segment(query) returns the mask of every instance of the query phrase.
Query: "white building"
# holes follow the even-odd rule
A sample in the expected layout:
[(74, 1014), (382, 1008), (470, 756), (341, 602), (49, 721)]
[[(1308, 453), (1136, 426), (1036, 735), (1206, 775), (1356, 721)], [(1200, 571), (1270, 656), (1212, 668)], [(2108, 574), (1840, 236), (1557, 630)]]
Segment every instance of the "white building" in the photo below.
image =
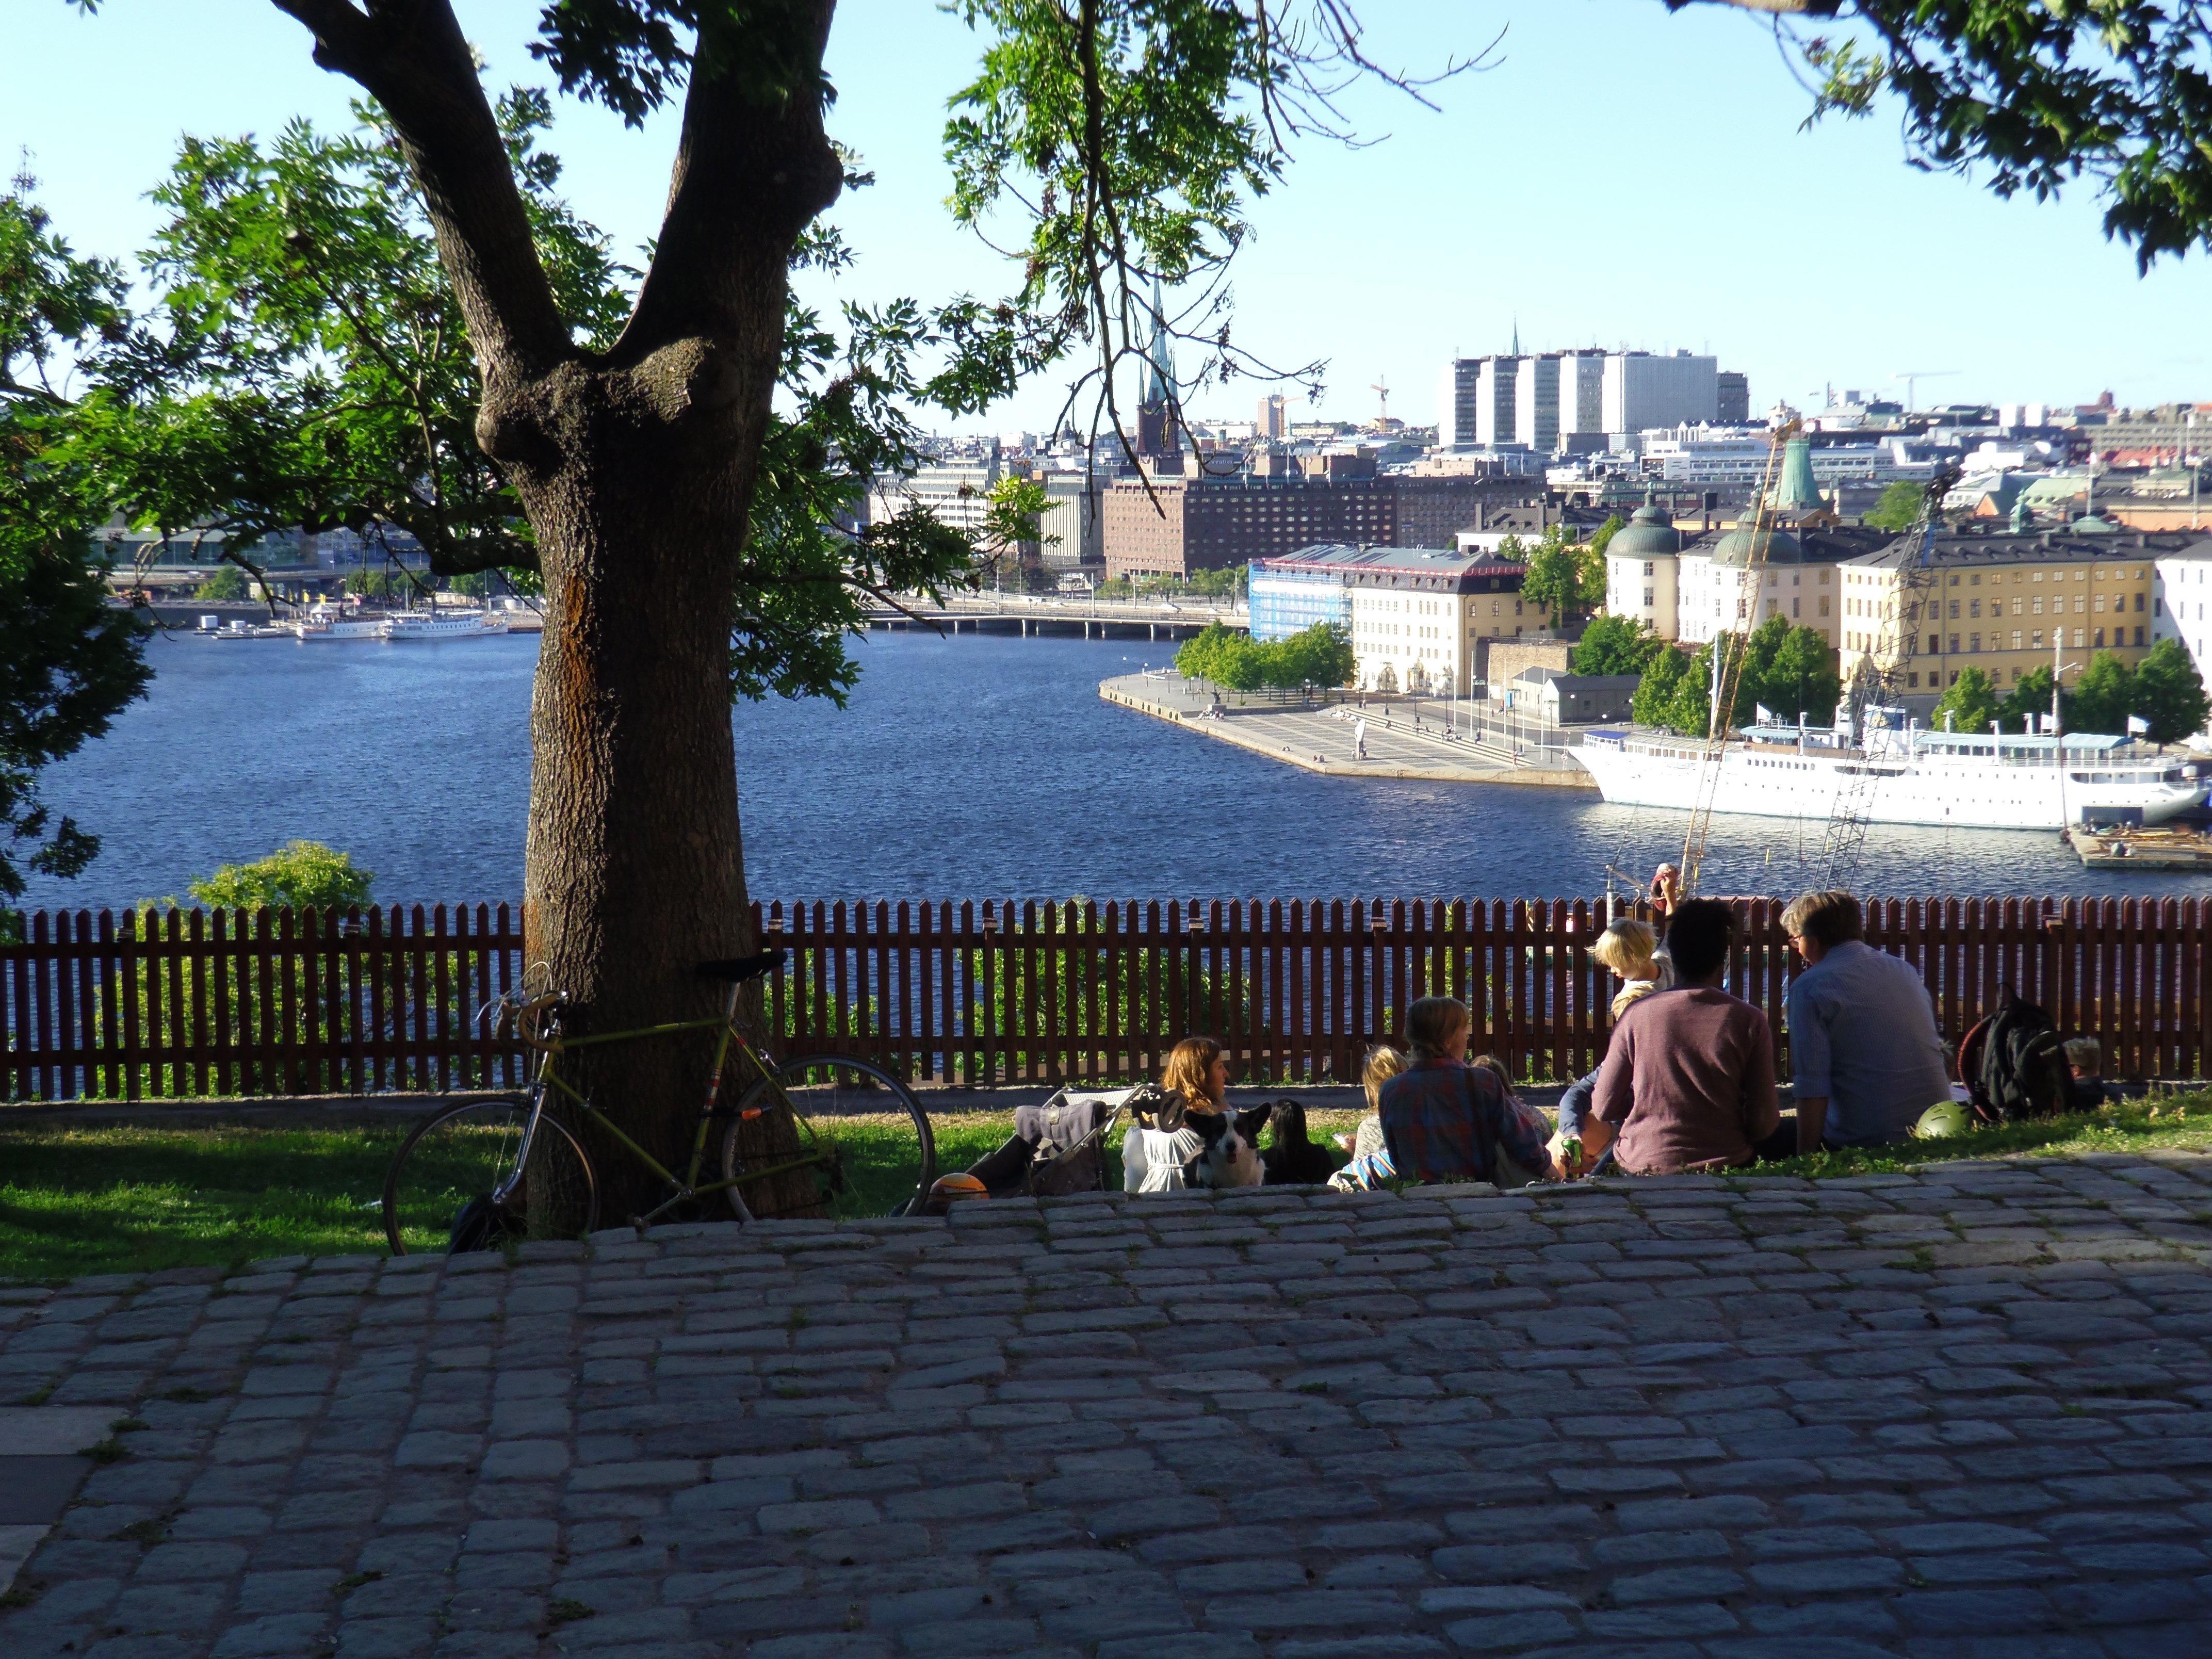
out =
[(1645, 503), (1631, 515), (1630, 522), (1615, 533), (1606, 549), (1607, 586), (1606, 612), (1643, 623), (1660, 638), (1671, 641), (1678, 637), (1678, 592), (1681, 540), (1668, 514), (1648, 493)]
[(1603, 429), (1609, 434), (1628, 434), (1656, 428), (1717, 422), (1718, 416), (1718, 373), (1717, 358), (1680, 351), (1668, 357), (1638, 352), (1609, 354), (1604, 360), (1601, 395)]
[[(1765, 428), (1681, 425), (1642, 432), (1638, 447), (1645, 474), (1672, 484), (1703, 489), (1758, 485), (1767, 477), (1773, 439)], [(1923, 482), (1934, 475), (1936, 462), (1912, 459), (1904, 440), (1819, 447), (1810, 448), (1811, 476), (1824, 489), (1844, 483), (1886, 483), (1900, 478)]]
[[(2152, 643), (2168, 637), (2182, 641), (2201, 675), (2212, 685), (2212, 541), (2203, 541), (2154, 562)], [(2203, 736), (2212, 736), (2212, 721), (2209, 722)]]
[(1352, 641), (1357, 658), (1356, 684), (1365, 691), (1442, 696), (1469, 695), (1483, 641), (1547, 629), (1549, 613), (1521, 596), (1522, 567), (1439, 550), (1376, 548), (1364, 550), (1359, 562), (1343, 567), (1349, 595)]

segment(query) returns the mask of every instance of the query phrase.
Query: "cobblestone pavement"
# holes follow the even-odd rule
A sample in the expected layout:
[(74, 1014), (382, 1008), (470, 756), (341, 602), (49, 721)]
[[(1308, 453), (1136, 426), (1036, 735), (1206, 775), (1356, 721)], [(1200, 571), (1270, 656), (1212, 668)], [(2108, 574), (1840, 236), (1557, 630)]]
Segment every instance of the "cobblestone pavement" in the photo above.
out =
[(188, 1272), (88, 1280), (0, 1306), (0, 1400), (129, 1410), (136, 1420), (19, 1577), (0, 1638), (6, 1656), (745, 1656), (757, 1659), (1055, 1654), (1099, 1659), (1382, 1659), (1444, 1653), (1824, 1659), (1885, 1654), (2143, 1659), (2212, 1652), (2212, 1159), (2179, 1156), (1972, 1165), (1829, 1183), (1695, 1179), (1358, 1199), (1295, 1191), (973, 1205), (943, 1222), (692, 1228), (479, 1258), (265, 1261), (227, 1278)]

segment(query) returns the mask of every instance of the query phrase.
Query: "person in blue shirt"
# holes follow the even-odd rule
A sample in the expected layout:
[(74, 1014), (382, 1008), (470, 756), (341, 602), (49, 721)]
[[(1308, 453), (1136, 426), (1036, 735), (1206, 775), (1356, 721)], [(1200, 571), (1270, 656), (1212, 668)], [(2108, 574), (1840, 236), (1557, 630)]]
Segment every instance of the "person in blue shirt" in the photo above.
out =
[(1784, 909), (1781, 927), (1808, 965), (1789, 987), (1786, 1008), (1797, 1119), (1795, 1147), (1761, 1146), (1763, 1155), (1782, 1157), (1832, 1147), (1875, 1146), (1903, 1140), (1929, 1106), (1953, 1099), (1949, 1068), (1927, 986), (1911, 964), (1866, 945), (1859, 901), (1847, 891), (1804, 894)]

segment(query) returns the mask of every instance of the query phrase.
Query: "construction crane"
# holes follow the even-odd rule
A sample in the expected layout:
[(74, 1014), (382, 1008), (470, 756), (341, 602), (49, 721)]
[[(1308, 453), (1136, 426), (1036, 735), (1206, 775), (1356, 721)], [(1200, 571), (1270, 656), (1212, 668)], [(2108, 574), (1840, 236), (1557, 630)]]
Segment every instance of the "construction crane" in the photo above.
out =
[(1798, 423), (1792, 420), (1773, 431), (1770, 439), (1770, 453), (1753, 502), (1745, 569), (1738, 588), (1741, 637), (1717, 629), (1712, 641), (1711, 696), (1708, 730), (1690, 824), (1686, 832), (1679, 873), (1682, 896), (1697, 896), (1732, 714), (1763, 584), (1760, 580), (1771, 537), (1767, 522), (1772, 490), (1787, 441), (1799, 432)]
[(1371, 385), (1370, 389), (1376, 392), (1380, 400), (1380, 410), (1376, 425), (1378, 430), (1386, 428), (1388, 424), (1388, 398), (1390, 392), (1387, 386), (1387, 375)]
[[(1906, 683), (1907, 672), (1917, 656), (1923, 626), (1936, 617), (1938, 572), (1933, 560), (1934, 538), (1942, 523), (1941, 503), (1960, 476), (1957, 468), (1940, 468), (1929, 482), (1912, 520), (1904, 534), (1894, 604), (1875, 641), (1875, 652), (1863, 656), (1845, 695), (1850, 730), (1865, 758), (1868, 711), (1890, 704)], [(1835, 796), (1820, 854), (1823, 889), (1847, 887), (1856, 878), (1876, 790), (1888, 770), (1863, 763), (1845, 771), (1845, 785)]]

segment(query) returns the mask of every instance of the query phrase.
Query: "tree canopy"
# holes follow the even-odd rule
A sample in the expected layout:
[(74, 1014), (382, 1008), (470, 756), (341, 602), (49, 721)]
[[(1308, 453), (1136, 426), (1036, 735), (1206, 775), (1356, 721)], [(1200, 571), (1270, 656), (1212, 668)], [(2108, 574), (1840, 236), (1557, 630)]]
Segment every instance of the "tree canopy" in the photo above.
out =
[(132, 613), (109, 605), (104, 562), (89, 532), (107, 517), (100, 492), (68, 451), (70, 368), (76, 353), (123, 333), (125, 279), (112, 264), (77, 257), (30, 196), (32, 181), (20, 180), (0, 198), (0, 899), (22, 893), (25, 869), (62, 878), (78, 874), (97, 853), (98, 839), (65, 816), (56, 818), (40, 796), (39, 773), (106, 731), (116, 714), (143, 692), (151, 675), (143, 660), (144, 627)]
[[(1893, 95), (1901, 106), (1911, 161), (1923, 168), (1984, 173), (1993, 191), (2006, 198), (2023, 190), (2045, 199), (2085, 176), (2094, 180), (2104, 202), (2106, 234), (2133, 246), (2143, 268), (2161, 256), (2212, 247), (2212, 145), (2205, 141), (2212, 111), (2212, 26), (2203, 6), (2162, 0), (2094, 0), (2062, 5), (2048, 0), (1719, 0), (1771, 20), (1816, 84), (1814, 115), (1866, 116)], [(1697, 0), (1664, 0), (1674, 10)]]
[(1239, 690), (1312, 686), (1331, 690), (1348, 684), (1356, 671), (1356, 656), (1345, 629), (1328, 623), (1317, 623), (1280, 641), (1255, 641), (1243, 630), (1231, 629), (1217, 622), (1188, 641), (1178, 651), (1176, 667), (1185, 677)]
[(2000, 699), (1987, 674), (1981, 668), (1969, 665), (1947, 688), (1934, 709), (1934, 724), (1942, 728), (1948, 716), (1955, 730), (1963, 732), (1985, 732), (1999, 718)]
[(1911, 526), (1917, 514), (1924, 490), (1923, 486), (1905, 480), (1896, 480), (1887, 485), (1874, 507), (1863, 515), (1863, 522), (1875, 528), (1901, 532)]
[(1643, 673), (1667, 645), (1647, 624), (1636, 618), (1608, 614), (1594, 617), (1571, 653), (1570, 661), (1573, 672), (1579, 675), (1602, 676)]
[(1818, 631), (1778, 617), (1769, 618), (1746, 636), (1723, 632), (1688, 656), (1676, 646), (1663, 646), (1649, 659), (1631, 707), (1635, 721), (1703, 738), (1712, 727), (1712, 674), (1717, 649), (1739, 663), (1734, 695), (1718, 725), (1724, 731), (1748, 722), (1762, 703), (1780, 720), (1793, 721), (1801, 712), (1814, 723), (1824, 723), (1836, 706), (1838, 684), (1834, 653)]
[[(1589, 611), (1603, 603), (1606, 591), (1605, 568), (1601, 554), (1588, 545), (1572, 543), (1564, 525), (1549, 526), (1538, 543), (1527, 552), (1527, 568), (1522, 588), (1522, 598), (1547, 610), (1556, 626), (1571, 616)], [(1507, 539), (1517, 546), (1517, 538)]]

